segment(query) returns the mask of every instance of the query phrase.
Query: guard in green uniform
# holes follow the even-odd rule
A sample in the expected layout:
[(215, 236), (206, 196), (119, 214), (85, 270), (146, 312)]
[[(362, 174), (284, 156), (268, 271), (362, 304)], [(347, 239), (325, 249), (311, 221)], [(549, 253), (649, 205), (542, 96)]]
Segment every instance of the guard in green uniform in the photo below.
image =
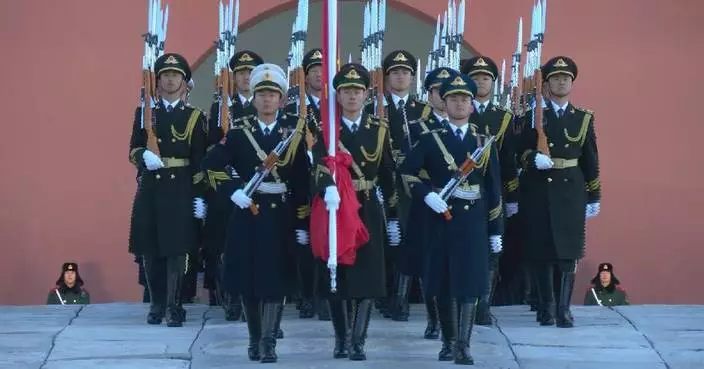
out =
[[(410, 52), (403, 50), (396, 50), (389, 53), (385, 58), (382, 64), (385, 77), (385, 86), (386, 91), (384, 103), (389, 126), (390, 141), (395, 162), (400, 165), (416, 140), (414, 132), (420, 132), (411, 128), (411, 122), (429, 119), (433, 107), (419, 100), (410, 93), (412, 83), (417, 71), (417, 59)], [(409, 295), (412, 279), (399, 268), (399, 250), (404, 247), (400, 235), (403, 230), (409, 227), (408, 221), (411, 207), (411, 200), (402, 190), (397, 198), (390, 199), (393, 203), (398, 203), (400, 223), (392, 223), (388, 225), (390, 233), (386, 255), (387, 281), (389, 296), (386, 308), (384, 301), (380, 301), (380, 310), (385, 317), (389, 317), (397, 321), (407, 321), (409, 313)], [(401, 183), (400, 178), (396, 178), (397, 183)], [(399, 234), (399, 237), (394, 237), (393, 234)], [(373, 107), (373, 103), (368, 106)]]
[[(153, 109), (152, 132), (146, 132), (141, 120), (142, 113), (139, 107), (136, 112), (130, 145), (130, 160), (141, 172), (132, 210), (129, 251), (136, 255), (142, 255), (151, 299), (147, 323), (160, 324), (165, 316), (169, 327), (181, 327), (185, 317), (180, 296), (183, 279), (187, 271), (189, 255), (197, 251), (199, 246), (199, 229), (206, 212), (204, 199), (205, 182), (200, 171), (200, 162), (205, 155), (207, 146), (207, 122), (203, 112), (183, 102), (185, 86), (191, 77), (191, 71), (187, 61), (180, 54), (167, 53), (157, 59), (155, 66), (156, 79), (159, 98)], [(148, 141), (153, 133), (157, 148), (149, 146)]]
[[(526, 252), (532, 259), (539, 302), (538, 317), (541, 325), (555, 325), (567, 328), (574, 327), (570, 307), (577, 261), (583, 257), (585, 244), (585, 219), (597, 215), (600, 208), (601, 187), (599, 176), (599, 160), (592, 111), (576, 107), (569, 102), (568, 97), (577, 74), (577, 67), (573, 60), (562, 55), (551, 59), (541, 67), (550, 95), (543, 112), (543, 122), (533, 122), (533, 110), (524, 117), (517, 150), (523, 170), (521, 175), (519, 201), (521, 211), (522, 235)], [(547, 138), (547, 154), (538, 150), (538, 132), (534, 127), (541, 127)], [(559, 294), (554, 291), (554, 270), (559, 271)], [(555, 314), (555, 300), (558, 300)]]
[[(213, 294), (225, 310), (225, 320), (234, 321), (243, 317), (240, 297), (227, 295), (222, 288), (222, 255), (225, 245), (225, 238), (228, 220), (232, 210), (231, 194), (221, 190), (222, 186), (209, 186), (207, 194), (208, 213), (206, 218), (203, 232), (204, 236), (204, 248), (205, 270), (204, 287), (211, 291), (211, 301)], [(232, 120), (257, 113), (251, 102), (253, 97), (250, 91), (249, 80), (252, 69), (263, 63), (263, 59), (255, 53), (249, 50), (243, 50), (234, 54), (229, 63), (229, 68), (233, 72), (234, 82), (234, 95), (221, 102), (216, 101), (211, 106), (208, 129), (208, 148), (214, 147), (227, 133), (229, 129), (229, 124), (220, 125), (220, 103), (229, 103), (229, 113)], [(228, 181), (239, 174), (230, 170), (223, 172), (219, 181)]]
[(592, 286), (585, 292), (584, 305), (615, 306), (630, 304), (625, 290), (619, 286), (620, 282), (613, 272), (613, 267), (611, 263), (600, 263), (596, 276), (591, 281)]
[[(477, 94), (473, 100), (474, 111), (470, 117), (470, 121), (478, 126), (478, 131), (488, 136), (492, 135), (496, 136), (497, 147), (499, 151), (499, 159), (503, 188), (502, 198), (506, 209), (505, 215), (508, 219), (518, 212), (518, 180), (517, 167), (515, 159), (515, 142), (512, 135), (513, 114), (492, 102), (494, 81), (498, 78), (498, 69), (496, 63), (490, 58), (483, 55), (467, 59), (462, 72), (470, 76), (477, 86)], [(476, 324), (481, 325), (492, 325), (490, 310), (494, 288), (498, 279), (499, 259), (503, 248), (498, 248), (489, 250), (489, 267), (488, 284), (485, 292), (479, 300), (477, 307)]]
[(90, 296), (87, 290), (82, 287), (84, 283), (78, 271), (78, 266), (76, 263), (70, 262), (68, 263), (64, 263), (62, 267), (62, 273), (56, 282), (56, 287), (49, 292), (47, 299), (47, 304), (51, 305), (58, 304), (64, 305), (71, 304), (90, 304)]
[[(327, 260), (319, 262), (318, 294), (328, 298), (335, 335), (334, 357), (355, 360), (366, 360), (365, 343), (373, 301), (386, 295), (385, 266), (385, 223), (397, 222), (395, 204), (389, 200), (397, 196), (394, 181), (395, 165), (392, 158), (387, 121), (364, 112), (363, 107), (370, 81), (369, 72), (360, 64), (350, 63), (342, 66), (334, 77), (333, 82), (342, 116), (340, 124), (338, 149), (345, 155), (336, 156), (338, 176), (343, 176), (342, 171), (348, 171), (359, 205), (358, 214), (368, 233), (368, 241), (353, 252), (340, 251), (338, 243), (338, 259), (350, 254), (354, 255), (350, 264), (339, 264), (337, 270), (337, 291), (331, 294), (329, 270), (326, 265)], [(327, 156), (323, 137), (319, 135), (312, 151), (313, 161), (316, 165), (312, 171), (316, 193), (321, 194), (329, 209), (335, 201), (340, 204), (340, 195), (325, 161), (332, 159)], [(355, 301), (355, 307), (351, 313), (351, 331), (349, 352), (346, 345), (348, 328), (348, 307), (346, 301)], [(311, 239), (326, 239), (328, 229), (312, 228), (316, 233)], [(377, 196), (377, 187), (382, 192), (385, 203), (381, 204)]]

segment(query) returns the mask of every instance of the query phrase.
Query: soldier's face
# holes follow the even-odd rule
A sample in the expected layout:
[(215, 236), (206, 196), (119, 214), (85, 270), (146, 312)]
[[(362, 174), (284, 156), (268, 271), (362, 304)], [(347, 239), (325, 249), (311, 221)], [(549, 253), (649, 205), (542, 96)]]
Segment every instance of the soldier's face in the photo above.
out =
[(477, 97), (483, 98), (491, 95), (493, 87), (493, 81), (491, 77), (487, 74), (479, 73), (481, 74), (476, 74), (471, 77), (474, 82), (476, 83), (477, 87)]
[(439, 92), (439, 88), (432, 88), (429, 95), (429, 101), (432, 107), (436, 110), (442, 112), (446, 111), (446, 107), (445, 103), (441, 97)]
[(601, 285), (606, 285), (610, 284), (611, 280), (611, 272), (607, 271), (603, 271), (599, 273), (600, 281), (603, 284)]
[(159, 79), (159, 87), (163, 93), (168, 94), (175, 94), (179, 92), (183, 86), (184, 77), (181, 73), (174, 71), (165, 71), (160, 74)]
[(64, 282), (68, 287), (72, 287), (75, 285), (76, 279), (76, 275), (75, 271), (69, 270), (71, 271), (65, 271), (63, 275)]
[(448, 116), (455, 120), (464, 120), (469, 118), (474, 109), (473, 108), (472, 99), (469, 95), (461, 94), (453, 94), (445, 97), (445, 102)]
[(246, 69), (236, 71), (234, 75), (235, 79), (236, 87), (237, 85), (238, 92), (249, 92), (250, 87), (249, 82), (251, 71), (252, 70)]
[(391, 70), (388, 76), (388, 81), (390, 89), (394, 91), (404, 91), (409, 90), (412, 82), (412, 76), (411, 71), (405, 68), (400, 68), (400, 67)]
[(322, 90), (322, 65), (315, 65), (309, 69), (305, 79), (308, 86), (314, 90), (318, 91)]
[(343, 111), (350, 112), (357, 112), (361, 111), (366, 98), (366, 90), (360, 88), (352, 87), (345, 88), (338, 89), (337, 99), (339, 103), (342, 107)]
[(549, 77), (548, 82), (550, 87), (550, 91), (553, 96), (560, 98), (568, 96), (571, 90), (573, 82), (571, 77), (567, 75), (563, 74), (559, 74)]
[(268, 90), (256, 91), (253, 101), (255, 107), (258, 113), (262, 115), (275, 115), (280, 106), (282, 100), (281, 98), (281, 94), (278, 92)]

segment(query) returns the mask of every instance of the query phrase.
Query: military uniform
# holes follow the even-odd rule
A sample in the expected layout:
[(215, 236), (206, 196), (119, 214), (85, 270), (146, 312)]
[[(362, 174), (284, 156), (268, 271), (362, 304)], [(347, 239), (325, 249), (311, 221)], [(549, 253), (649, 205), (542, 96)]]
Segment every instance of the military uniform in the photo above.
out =
[[(584, 305), (615, 306), (630, 304), (625, 290), (619, 286), (620, 282), (613, 273), (613, 266), (609, 263), (600, 263), (596, 276), (591, 281), (592, 286), (586, 291), (584, 299)], [(600, 278), (600, 274), (604, 272), (611, 274), (610, 283), (606, 286), (602, 285)]]
[[(410, 204), (406, 225), (403, 230), (403, 243), (399, 249), (398, 267), (402, 275), (412, 278), (419, 277), (422, 286), (422, 280), (425, 271), (424, 264), (428, 257), (428, 252), (431, 248), (433, 240), (429, 232), (428, 221), (435, 214), (427, 206), (422, 199), (412, 198), (410, 193), (403, 193), (399, 198), (406, 198)], [(420, 135), (434, 129), (443, 128), (449, 121), (433, 111), (425, 120), (421, 119), (409, 122), (409, 127), (414, 144), (419, 141)], [(427, 326), (423, 336), (428, 339), (435, 339), (439, 338), (437, 305), (434, 296), (423, 293), (427, 315)], [(457, 71), (449, 68), (441, 67), (430, 72), (424, 81), (424, 87), (429, 93), (432, 89), (441, 87), (443, 81), (449, 78), (453, 79), (458, 75)], [(401, 299), (397, 303), (397, 309), (407, 314), (408, 299), (407, 299), (408, 287), (399, 290)], [(430, 184), (426, 171), (422, 169), (419, 179), (428, 185)], [(402, 314), (396, 314), (397, 319)]]
[[(330, 316), (327, 304), (324, 300), (314, 298), (315, 293), (315, 277), (316, 263), (310, 248), (302, 245), (296, 249), (296, 253), (298, 281), (298, 291), (300, 299), (298, 304), (300, 318), (313, 318), (317, 312), (319, 320), (330, 320)], [(311, 132), (319, 132), (321, 127), (320, 98), (311, 94), (306, 94), (305, 102), (306, 118), (308, 126)], [(316, 48), (307, 52), (304, 56), (302, 62), (302, 66), (307, 77), (311, 68), (322, 65), (322, 49)], [(301, 102), (297, 93), (295, 96), (290, 96), (289, 101), (284, 110), (288, 114), (298, 114)], [(300, 216), (306, 217), (310, 210), (308, 205), (298, 210)]]
[[(212, 291), (217, 290), (218, 299), (225, 309), (225, 319), (231, 321), (239, 319), (242, 315), (242, 307), (239, 296), (231, 296), (223, 292), (221, 285), (222, 273), (221, 256), (224, 250), (226, 232), (230, 215), (233, 205), (230, 199), (232, 192), (218, 191), (216, 186), (210, 186), (207, 194), (208, 212), (204, 227), (204, 248), (205, 270), (204, 287)], [(227, 134), (230, 124), (220, 125), (220, 105), (217, 101), (212, 104), (208, 128), (208, 148), (213, 147)], [(241, 71), (250, 71), (263, 62), (262, 58), (254, 52), (247, 50), (242, 50), (233, 55), (229, 62), (229, 68), (234, 73)], [(239, 118), (254, 115), (256, 111), (251, 103), (251, 96), (248, 100), (235, 89), (235, 95), (230, 98), (229, 114), (232, 121), (238, 121)], [(239, 176), (230, 170), (221, 172), (218, 181), (229, 181), (232, 176)], [(227, 103), (227, 97), (225, 97), (223, 103)]]
[[(518, 194), (518, 180), (517, 167), (515, 159), (515, 141), (513, 137), (513, 114), (506, 110), (492, 103), (490, 99), (484, 102), (473, 100), (474, 110), (470, 117), (470, 122), (476, 124), (479, 132), (488, 136), (492, 135), (496, 136), (503, 189), (503, 201), (507, 208), (506, 216), (513, 216), (517, 210)], [(485, 292), (480, 299), (477, 307), (476, 324), (483, 325), (492, 325), (490, 310), (491, 301), (498, 276), (499, 259), (502, 250), (489, 250), (489, 267), (488, 284)], [(496, 63), (491, 59), (485, 56), (477, 56), (467, 60), (462, 71), (470, 77), (483, 74), (488, 76), (495, 81), (498, 76), (498, 69)]]
[[(526, 114), (517, 150), (523, 170), (521, 176), (519, 205), (521, 210), (522, 236), (527, 253), (533, 261), (539, 301), (539, 316), (541, 325), (554, 325), (553, 310), (556, 297), (558, 301), (556, 313), (557, 325), (561, 327), (573, 327), (573, 320), (569, 310), (577, 261), (583, 257), (585, 244), (585, 217), (598, 214), (601, 189), (599, 174), (599, 164), (593, 113), (568, 103), (561, 108), (551, 100), (543, 110), (544, 120), (543, 127), (549, 146), (549, 158), (537, 150), (537, 133), (531, 124), (533, 112)], [(577, 75), (577, 68), (573, 61), (566, 57), (557, 57), (548, 61), (542, 68), (545, 81), (555, 74), (567, 74), (574, 80)], [(560, 271), (559, 293), (554, 297), (553, 272), (555, 268)]]
[[(443, 344), (439, 357), (440, 361), (454, 360), (459, 364), (470, 364), (474, 362), (468, 351), (475, 315), (477, 298), (484, 294), (487, 282), (488, 254), (489, 245), (500, 245), (503, 226), (500, 173), (495, 145), (485, 150), (475, 169), (446, 203), (436, 192), (443, 188), (469, 156), (478, 148), (484, 146), (485, 136), (477, 131), (477, 126), (468, 122), (461, 126), (449, 125), (425, 133), (401, 166), (404, 185), (414, 198), (421, 199), (436, 213), (428, 219), (433, 245), (427, 257), (424, 285), (427, 294), (437, 296)], [(476, 85), (467, 75), (459, 75), (442, 83), (441, 95), (444, 99), (453, 94), (464, 94), (473, 97), (476, 92)], [(429, 174), (429, 183), (420, 179), (420, 174), (424, 170)], [(449, 221), (441, 215), (446, 209), (452, 212), (452, 217)], [(453, 312), (457, 302), (459, 306), (459, 316)]]
[[(250, 335), (249, 359), (265, 362), (276, 362), (277, 358), (275, 350), (277, 327), (284, 298), (293, 287), (295, 267), (290, 261), (294, 255), (294, 229), (307, 229), (307, 219), (298, 219), (295, 215), (296, 208), (307, 203), (308, 183), (310, 165), (304, 141), (305, 122), (300, 121), (297, 116), (281, 115), (273, 123), (267, 124), (252, 115), (234, 120), (225, 138), (211, 149), (203, 162), (203, 170), (208, 173), (208, 182), (214, 187), (231, 194), (236, 205), (229, 219), (224, 257), (224, 283), (226, 291), (233, 296), (242, 296)], [(271, 64), (261, 64), (252, 71), (251, 84), (255, 96), (259, 91), (270, 90), (278, 92), (284, 97), (286, 93), (286, 76), (279, 66)], [(289, 135), (294, 135), (290, 146), (282, 153), (271, 172), (266, 176), (257, 191), (251, 197), (242, 190), (269, 153)], [(219, 180), (229, 164), (240, 176), (224, 182)], [(258, 215), (253, 214), (246, 202), (257, 205)]]
[[(346, 300), (354, 300), (356, 305), (352, 315), (351, 324), (352, 330), (349, 356), (350, 360), (366, 360), (364, 345), (374, 298), (386, 297), (384, 245), (385, 235), (385, 218), (392, 222), (396, 217), (395, 204), (391, 201), (396, 195), (394, 185), (394, 164), (389, 143), (388, 126), (385, 120), (363, 113), (357, 122), (342, 118), (340, 125), (338, 149), (351, 156), (351, 162), (337, 164), (338, 172), (348, 166), (357, 200), (361, 206), (357, 213), (368, 233), (368, 242), (357, 249), (352, 265), (339, 264), (337, 268), (337, 293), (330, 294), (330, 276), (326, 264), (327, 260), (320, 261), (318, 271), (318, 293), (328, 298), (336, 339), (334, 358), (347, 357), (346, 341), (348, 325)], [(323, 137), (319, 135), (313, 153), (315, 166), (312, 173), (315, 187), (319, 193), (325, 193), (336, 186), (328, 168), (324, 163), (328, 160)], [(367, 89), (369, 85), (369, 73), (362, 65), (350, 63), (343, 66), (332, 81), (336, 89), (349, 88)], [(377, 187), (381, 189), (386, 204), (380, 203), (376, 195)], [(338, 250), (338, 259), (344, 254)], [(345, 157), (338, 154), (338, 159)]]
[[(82, 287), (84, 283), (78, 272), (78, 265), (75, 263), (64, 263), (62, 267), (62, 272), (56, 283), (56, 287), (50, 291), (47, 297), (47, 304), (52, 305), (83, 304), (90, 304), (90, 296), (87, 290)], [(74, 287), (68, 287), (65, 282), (64, 276), (67, 271), (74, 271), (76, 275)]]
[[(419, 133), (423, 130), (418, 129), (419, 124), (412, 124), (411, 122), (423, 121), (431, 117), (432, 107), (426, 103), (420, 101), (413, 95), (402, 96), (386, 93), (384, 103), (389, 126), (390, 141), (394, 159), (397, 164), (402, 163), (410, 148), (417, 141)], [(390, 242), (386, 253), (387, 281), (390, 296), (388, 310), (381, 302), (380, 307), (385, 317), (389, 317), (397, 321), (407, 321), (409, 313), (408, 299), (412, 280), (411, 275), (404, 272), (400, 266), (400, 254), (408, 241), (408, 237), (402, 237), (398, 245), (394, 245)], [(408, 69), (414, 76), (417, 72), (417, 60), (412, 54), (404, 50), (397, 50), (389, 53), (384, 60), (382, 65), (386, 77), (395, 69)], [(401, 191), (398, 198), (390, 199), (398, 203), (399, 209), (400, 227), (403, 232), (417, 224), (409, 223), (412, 216), (411, 211), (414, 202)], [(397, 183), (401, 182), (400, 178), (396, 178)]]
[[(129, 251), (136, 255), (142, 255), (152, 304), (147, 319), (149, 324), (160, 324), (166, 314), (168, 326), (181, 326), (185, 318), (185, 312), (181, 306), (180, 293), (189, 255), (197, 250), (199, 243), (198, 239), (200, 222), (194, 218), (194, 208), (203, 203), (204, 183), (199, 172), (200, 162), (206, 153), (207, 141), (207, 123), (203, 112), (180, 101), (169, 103), (161, 99), (153, 110), (153, 131), (158, 143), (160, 158), (147, 148), (148, 135), (141, 123), (141, 111), (137, 108), (130, 144), (130, 160), (141, 172), (132, 210)], [(170, 70), (184, 74), (184, 83), (190, 79), (191, 73), (187, 61), (179, 54), (165, 54), (156, 61), (155, 70), (158, 80), (161, 73)], [(160, 165), (149, 169), (155, 162)]]

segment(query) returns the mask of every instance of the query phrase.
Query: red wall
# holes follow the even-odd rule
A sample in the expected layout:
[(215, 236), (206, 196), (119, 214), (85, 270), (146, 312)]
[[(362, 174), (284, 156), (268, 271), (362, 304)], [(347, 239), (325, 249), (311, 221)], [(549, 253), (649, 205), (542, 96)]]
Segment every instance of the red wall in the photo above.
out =
[[(0, 245), (3, 251), (0, 272), (0, 304), (42, 304), (64, 261), (77, 260), (95, 302), (138, 299), (141, 292), (136, 280), (136, 267), (126, 250), (130, 207), (135, 185), (134, 170), (127, 160), (131, 119), (140, 83), (141, 35), (146, 23), (145, 1), (96, 2), (85, 0), (56, 2), (25, 0), (0, 3), (0, 39), (5, 51), (0, 61), (3, 73), (0, 100), (3, 141), (0, 147)], [(584, 1), (549, 1), (545, 58), (558, 53), (573, 56), (581, 69), (572, 100), (596, 111), (604, 193), (601, 215), (588, 223), (588, 253), (580, 270), (580, 282), (584, 287), (600, 261), (611, 261), (634, 303), (704, 303), (703, 288), (693, 289), (704, 278), (701, 217), (704, 201), (701, 182), (704, 176), (695, 164), (694, 152), (704, 132), (695, 115), (702, 79), (696, 68), (704, 53), (693, 38), (704, 33), (704, 26), (698, 16), (704, 12), (704, 2), (681, 0), (596, 0)], [(527, 35), (532, 0), (471, 0), (466, 38), (477, 51), (496, 58), (509, 57), (515, 46), (516, 19), (523, 15)], [(217, 30), (216, 0), (172, 0), (168, 47), (195, 62), (207, 51)], [(295, 5), (290, 1), (270, 0), (242, 1), (241, 18), (246, 27), (258, 15)], [(443, 1), (409, 0), (388, 2), (430, 20), (446, 6)]]

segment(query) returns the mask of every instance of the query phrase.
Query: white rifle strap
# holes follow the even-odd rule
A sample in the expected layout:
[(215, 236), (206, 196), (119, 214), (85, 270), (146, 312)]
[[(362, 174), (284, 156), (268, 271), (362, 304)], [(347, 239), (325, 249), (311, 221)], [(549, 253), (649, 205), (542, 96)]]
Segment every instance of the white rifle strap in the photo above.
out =
[(598, 298), (596, 293), (595, 292), (594, 288), (591, 288), (591, 291), (595, 299), (599, 306), (603, 306), (601, 300)]
[(65, 305), (65, 302), (59, 292), (58, 289), (55, 289), (55, 292), (60, 301), (62, 305)]

